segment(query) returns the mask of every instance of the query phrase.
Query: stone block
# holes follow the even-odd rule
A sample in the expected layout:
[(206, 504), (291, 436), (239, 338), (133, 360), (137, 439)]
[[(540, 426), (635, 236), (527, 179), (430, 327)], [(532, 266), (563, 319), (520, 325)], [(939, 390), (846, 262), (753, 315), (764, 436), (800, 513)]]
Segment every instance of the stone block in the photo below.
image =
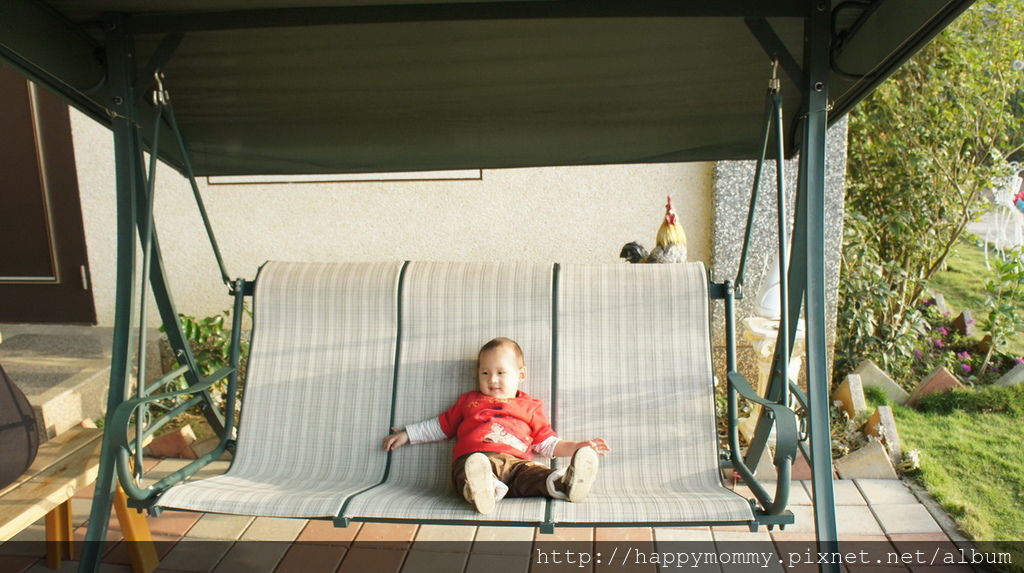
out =
[[(199, 458), (214, 450), (218, 446), (220, 439), (217, 437), (212, 437), (200, 442), (194, 442), (189, 446), (194, 458)], [(226, 451), (217, 459), (224, 460), (231, 460), (232, 458), (230, 452)]]
[(855, 419), (867, 411), (867, 406), (863, 390), (861, 375), (855, 374), (850, 374), (836, 389), (832, 394), (832, 400), (841, 402), (844, 408), (851, 419)]
[(957, 331), (966, 336), (975, 336), (975, 331), (974, 326), (975, 320), (969, 311), (964, 311), (962, 312), (953, 320), (951, 324)]
[(865, 446), (834, 462), (834, 467), (842, 479), (899, 479), (883, 445), (877, 441), (872, 440)]
[(169, 432), (158, 437), (153, 440), (146, 449), (146, 453), (152, 457), (163, 458), (177, 458), (194, 459), (195, 455), (191, 448), (192, 444), (196, 441), (196, 436), (190, 426), (183, 426), (182, 428)]
[(995, 384), (1001, 386), (1011, 386), (1024, 383), (1024, 362), (1018, 364), (1012, 369), (997, 380)]
[(963, 384), (951, 373), (945, 368), (940, 366), (931, 372), (915, 389), (913, 393), (907, 400), (906, 405), (912, 407), (916, 405), (919, 400), (925, 396), (935, 393), (948, 392), (956, 388), (964, 388)]
[(898, 465), (902, 460), (902, 450), (893, 412), (891, 407), (887, 406), (879, 406), (870, 418), (865, 426), (865, 434), (876, 437), (881, 441), (888, 451), (890, 460), (894, 466)]
[(761, 456), (754, 470), (755, 475), (759, 481), (766, 481), (771, 480), (773, 481), (777, 479), (777, 471), (773, 461), (773, 453), (767, 446), (763, 451)]
[(904, 405), (909, 397), (909, 393), (901, 387), (883, 370), (872, 361), (869, 358), (861, 362), (853, 373), (860, 376), (862, 387), (877, 387), (882, 389), (886, 394), (890, 401), (898, 405)]

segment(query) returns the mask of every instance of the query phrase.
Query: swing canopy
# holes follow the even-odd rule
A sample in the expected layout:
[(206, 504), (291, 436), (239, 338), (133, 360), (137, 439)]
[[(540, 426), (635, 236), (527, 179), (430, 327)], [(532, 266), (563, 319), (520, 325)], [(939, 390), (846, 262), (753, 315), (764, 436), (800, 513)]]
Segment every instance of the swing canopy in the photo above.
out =
[[(101, 122), (110, 124), (114, 97), (105, 70), (104, 35), (110, 32), (109, 14), (118, 13), (134, 42), (135, 89), (151, 91), (154, 71), (162, 70), (197, 175), (340, 173), (747, 159), (758, 158), (763, 93), (771, 59), (778, 59), (786, 112), (787, 156), (797, 151), (805, 51), (804, 19), (816, 10), (829, 10), (832, 21), (829, 82), (830, 122), (840, 117), (969, 4), (967, 0), (869, 0), (835, 3), (799, 0), (494, 0), (458, 1), (400, 0), (6, 0), (0, 10), (0, 55)], [(165, 130), (168, 144), (158, 146), (163, 160), (182, 169), (182, 155)], [(137, 118), (147, 139), (152, 114), (139, 99)]]

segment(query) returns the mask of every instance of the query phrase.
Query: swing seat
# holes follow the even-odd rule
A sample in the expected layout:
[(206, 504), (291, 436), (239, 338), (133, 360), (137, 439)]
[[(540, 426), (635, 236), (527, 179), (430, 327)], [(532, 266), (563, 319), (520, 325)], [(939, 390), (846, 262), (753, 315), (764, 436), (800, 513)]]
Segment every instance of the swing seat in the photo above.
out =
[[(708, 278), (703, 265), (544, 265), (528, 263), (268, 263), (260, 269), (254, 297), (254, 331), (235, 461), (225, 475), (174, 486), (157, 499), (159, 507), (247, 515), (334, 519), (340, 525), (352, 520), (548, 526), (734, 524), (755, 523), (750, 501), (723, 487), (720, 476), (710, 341)], [(545, 402), (558, 435), (571, 440), (606, 437), (613, 450), (602, 462), (597, 483), (586, 501), (576, 504), (542, 498), (504, 499), (490, 515), (479, 515), (455, 491), (450, 478), (451, 442), (411, 445), (387, 454), (380, 445), (388, 430), (437, 415), (475, 385), (475, 359), (480, 344), (498, 335), (521, 342), (529, 374), (520, 388)]]

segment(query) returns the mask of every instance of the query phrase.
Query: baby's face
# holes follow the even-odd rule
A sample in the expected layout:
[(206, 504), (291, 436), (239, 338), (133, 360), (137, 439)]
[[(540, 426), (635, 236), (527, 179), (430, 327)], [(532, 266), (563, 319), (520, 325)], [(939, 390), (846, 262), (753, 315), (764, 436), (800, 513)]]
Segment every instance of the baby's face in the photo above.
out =
[(479, 358), (478, 371), (478, 377), (479, 391), (486, 396), (501, 398), (515, 398), (520, 383), (525, 377), (525, 366), (519, 366), (513, 349), (505, 347), (496, 347), (481, 354)]

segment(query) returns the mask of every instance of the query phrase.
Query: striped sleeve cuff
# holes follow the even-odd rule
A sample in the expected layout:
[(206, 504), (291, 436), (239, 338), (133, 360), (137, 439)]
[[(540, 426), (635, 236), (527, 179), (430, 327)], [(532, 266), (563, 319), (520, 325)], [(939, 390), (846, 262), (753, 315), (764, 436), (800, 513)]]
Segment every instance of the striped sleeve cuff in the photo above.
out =
[(411, 444), (433, 442), (446, 440), (447, 438), (441, 428), (439, 418), (435, 418), (408, 425), (405, 429), (409, 437)]
[(557, 443), (561, 441), (557, 436), (551, 436), (543, 441), (533, 446), (533, 451), (538, 454), (544, 457), (554, 457), (554, 451)]

